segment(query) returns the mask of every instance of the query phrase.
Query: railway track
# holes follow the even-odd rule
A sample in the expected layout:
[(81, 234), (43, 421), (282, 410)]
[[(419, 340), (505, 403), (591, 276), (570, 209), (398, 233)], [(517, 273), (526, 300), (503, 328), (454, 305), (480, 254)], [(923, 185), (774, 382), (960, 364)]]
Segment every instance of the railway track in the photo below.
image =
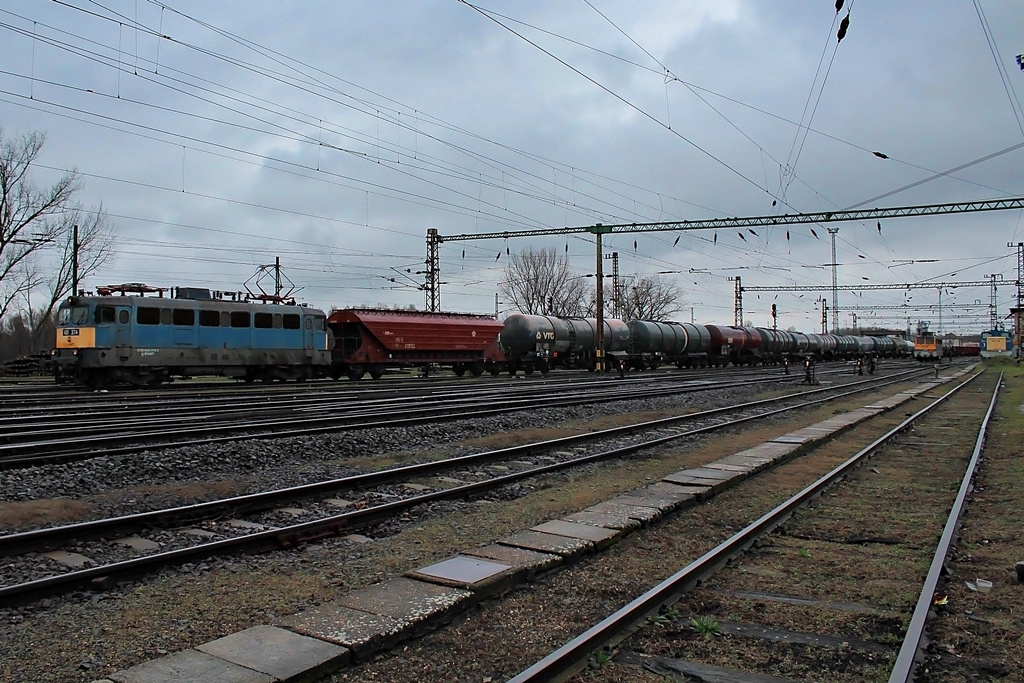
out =
[[(168, 447), (229, 442), (244, 438), (279, 438), (366, 428), (383, 424), (417, 424), (430, 421), (473, 418), (532, 409), (540, 403), (557, 401), (559, 405), (575, 405), (672, 395), (759, 384), (765, 381), (794, 384), (801, 380), (796, 375), (781, 375), (776, 371), (740, 376), (683, 378), (679, 375), (636, 378), (628, 380), (563, 380), (453, 389), (449, 388), (400, 392), (373, 389), (367, 394), (347, 392), (305, 392), (273, 396), (226, 395), (215, 399), (207, 396), (171, 403), (164, 400), (87, 402), (57, 409), (51, 402), (35, 408), (21, 407), (0, 409), (0, 469), (68, 462), (100, 455), (122, 454)], [(828, 380), (829, 372), (848, 374), (846, 368), (836, 368), (819, 375)], [(901, 373), (920, 372), (918, 367), (912, 366)], [(571, 386), (572, 396), (565, 396)]]
[[(420, 507), (492, 493), (519, 482), (597, 462), (630, 457), (643, 450), (824, 403), (904, 381), (906, 372), (887, 378), (871, 378), (840, 387), (809, 389), (777, 397), (546, 441), (378, 471), (194, 505), (0, 536), (0, 557), (45, 553), (65, 570), (44, 575), (39, 565), (8, 561), (0, 594), (0, 605), (35, 599), (86, 585), (108, 586), (115, 581), (162, 567), (234, 552), (255, 552), (292, 546), (338, 533), (351, 533), (390, 522)], [(103, 565), (95, 567), (89, 556), (110, 558)], [(341, 502), (339, 495), (354, 499)], [(500, 466), (498, 473), (486, 468)]]
[(949, 391), (782, 503), (543, 659), (509, 679), (509, 683), (566, 680), (589, 663), (592, 668), (581, 681), (621, 680), (628, 670), (704, 680), (749, 680), (912, 681), (923, 655), (928, 614), (946, 604), (941, 573), (955, 541), (1002, 379), (986, 386), (973, 385), (976, 375)]

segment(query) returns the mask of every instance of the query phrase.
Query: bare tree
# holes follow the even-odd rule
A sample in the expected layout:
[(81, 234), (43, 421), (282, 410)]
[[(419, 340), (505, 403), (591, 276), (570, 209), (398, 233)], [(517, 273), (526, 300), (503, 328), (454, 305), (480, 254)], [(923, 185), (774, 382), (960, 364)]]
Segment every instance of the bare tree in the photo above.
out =
[(680, 299), (682, 291), (679, 287), (656, 275), (628, 276), (621, 288), (621, 301), (617, 302), (622, 319), (663, 320), (683, 309)]
[[(113, 241), (102, 206), (96, 211), (87, 211), (73, 199), (83, 186), (77, 170), (66, 171), (52, 186), (40, 188), (31, 179), (30, 172), (45, 143), (45, 134), (38, 132), (27, 133), (18, 138), (5, 138), (0, 128), (0, 320), (8, 314), (17, 301), (23, 301), (34, 325), (48, 319), (56, 305), (72, 288), (72, 272), (76, 264), (80, 279), (92, 273), (111, 255)], [(32, 297), (39, 291), (46, 291), (42, 305), (36, 310), (32, 305)], [(56, 268), (52, 263), (53, 259), (59, 262)]]
[(592, 296), (585, 276), (576, 275), (569, 266), (567, 258), (558, 254), (555, 248), (543, 248), (538, 250), (527, 248), (519, 252), (512, 253), (505, 268), (503, 280), (499, 284), (500, 294), (519, 311), (526, 314), (550, 314), (562, 316), (581, 316), (586, 314), (588, 304)]

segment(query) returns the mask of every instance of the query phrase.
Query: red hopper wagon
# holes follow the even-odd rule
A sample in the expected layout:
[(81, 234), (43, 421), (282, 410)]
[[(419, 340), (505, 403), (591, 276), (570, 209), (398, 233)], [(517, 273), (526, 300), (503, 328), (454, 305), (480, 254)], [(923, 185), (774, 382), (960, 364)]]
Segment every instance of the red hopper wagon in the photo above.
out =
[(476, 377), (486, 371), (494, 375), (500, 371), (503, 359), (496, 343), (503, 324), (492, 317), (481, 315), (392, 310), (360, 309), (346, 309), (333, 312), (328, 318), (328, 326), (334, 335), (331, 374), (336, 379), (344, 375), (354, 380), (361, 379), (367, 372), (375, 379), (381, 377), (387, 368), (421, 367), (427, 372), (433, 366), (449, 367), (460, 377), (468, 371)]

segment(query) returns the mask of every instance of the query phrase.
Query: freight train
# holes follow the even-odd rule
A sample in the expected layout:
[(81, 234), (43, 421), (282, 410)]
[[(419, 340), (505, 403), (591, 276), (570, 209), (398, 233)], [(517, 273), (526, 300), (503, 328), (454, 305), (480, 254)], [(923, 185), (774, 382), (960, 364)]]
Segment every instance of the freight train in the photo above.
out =
[[(246, 381), (300, 381), (323, 377), (360, 379), (367, 374), (376, 379), (392, 368), (450, 368), (458, 375), (547, 372), (554, 368), (596, 368), (597, 324), (595, 319), (514, 314), (502, 322), (483, 315), (371, 309), (343, 309), (329, 313), (277, 297), (228, 294), (197, 288), (160, 289), (134, 283), (98, 288), (95, 295), (71, 295), (58, 309), (55, 349), (51, 364), (57, 382), (93, 386), (127, 384), (155, 386), (180, 376), (219, 375)], [(907, 356), (913, 353), (912, 344), (896, 338), (821, 335), (756, 328), (651, 321), (604, 319), (602, 341), (610, 366), (639, 370), (673, 364), (680, 368), (781, 363), (807, 357), (834, 359)]]
[(50, 363), (57, 382), (100, 387), (122, 383), (156, 386), (173, 378), (205, 375), (224, 376), (246, 381), (302, 381), (319, 377), (379, 378), (389, 368), (445, 366), (459, 374), (499, 373), (502, 357), (496, 343), (502, 324), (489, 316), (358, 309), (337, 310), (331, 314), (280, 297), (247, 295), (181, 287), (169, 290), (133, 283), (98, 288), (96, 295), (70, 297), (58, 308), (55, 349)]
[[(735, 327), (635, 320), (628, 322), (604, 319), (603, 344), (608, 365), (638, 370), (674, 364), (678, 368), (734, 365), (777, 364), (809, 357), (825, 360), (910, 357), (913, 353), (913, 344), (901, 338), (802, 333), (754, 327)], [(514, 314), (507, 319), (500, 334), (500, 340), (508, 372), (546, 372), (553, 368), (593, 368), (596, 362), (596, 319), (566, 319), (550, 316)]]

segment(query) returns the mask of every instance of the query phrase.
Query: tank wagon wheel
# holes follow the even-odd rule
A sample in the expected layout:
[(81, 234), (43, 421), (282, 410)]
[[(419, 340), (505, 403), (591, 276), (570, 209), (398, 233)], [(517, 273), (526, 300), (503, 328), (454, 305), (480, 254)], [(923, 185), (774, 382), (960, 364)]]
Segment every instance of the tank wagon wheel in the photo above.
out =
[(528, 376), (533, 374), (535, 369), (531, 366), (524, 368), (524, 374)]
[(550, 366), (546, 364), (542, 364), (539, 369), (542, 375), (547, 375), (550, 371)]
[(453, 366), (454, 374), (459, 377), (463, 377), (466, 372), (466, 368), (464, 364), (458, 363)]
[(484, 371), (484, 367), (482, 363), (473, 363), (470, 367), (470, 371), (473, 377), (477, 377), (481, 376)]
[(380, 367), (374, 367), (369, 371), (370, 377), (374, 380), (380, 380), (384, 373), (384, 368)]
[(496, 377), (500, 375), (501, 368), (500, 368), (496, 366), (490, 368), (489, 371), (492, 377)]
[(365, 373), (365, 369), (360, 366), (351, 366), (347, 371), (347, 375), (349, 379), (353, 381), (357, 381), (361, 380)]

